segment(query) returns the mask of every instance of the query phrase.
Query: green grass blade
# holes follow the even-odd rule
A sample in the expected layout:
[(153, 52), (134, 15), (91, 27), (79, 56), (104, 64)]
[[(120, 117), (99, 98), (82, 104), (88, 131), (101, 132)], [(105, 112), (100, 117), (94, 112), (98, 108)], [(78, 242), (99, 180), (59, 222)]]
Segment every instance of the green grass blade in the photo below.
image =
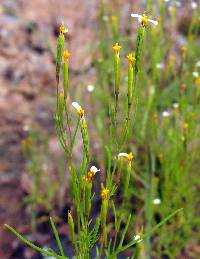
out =
[(9, 225), (8, 224), (4, 224), (4, 226), (8, 229), (21, 241), (42, 254), (49, 256), (56, 256), (56, 258), (61, 259), (65, 259), (63, 258), (67, 259), (67, 257), (63, 257), (56, 254), (56, 255), (39, 247), (34, 244), (25, 238), (20, 234), (13, 228)]
[(64, 252), (63, 249), (59, 236), (57, 229), (54, 223), (52, 218), (50, 216), (50, 220), (51, 226), (55, 236), (57, 244), (59, 248), (61, 255), (64, 256)]

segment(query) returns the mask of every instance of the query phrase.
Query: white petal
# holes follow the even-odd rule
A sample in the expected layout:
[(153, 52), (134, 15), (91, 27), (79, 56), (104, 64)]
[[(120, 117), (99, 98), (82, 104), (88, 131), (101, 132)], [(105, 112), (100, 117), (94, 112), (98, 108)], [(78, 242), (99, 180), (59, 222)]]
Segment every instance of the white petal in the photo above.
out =
[(92, 166), (90, 169), (90, 171), (95, 173), (99, 171), (101, 170), (99, 168), (98, 170), (96, 166)]
[(81, 106), (76, 102), (72, 102), (72, 106), (77, 110), (81, 108)]
[(135, 241), (140, 239), (140, 235), (135, 235), (134, 238)]
[(138, 14), (133, 14), (132, 12), (131, 17), (136, 18), (140, 18), (142, 16)]
[(161, 201), (159, 198), (157, 198), (153, 200), (153, 204), (158, 205), (162, 202)]
[(171, 114), (167, 111), (163, 111), (162, 114), (163, 117), (169, 117), (170, 115)]
[(192, 72), (192, 74), (194, 77), (198, 77), (199, 75), (200, 74), (196, 71)]
[(119, 152), (118, 157), (127, 157), (127, 153), (120, 153)]
[(197, 3), (193, 1), (191, 4), (192, 9), (196, 9), (198, 6), (198, 4)]
[(153, 19), (148, 19), (148, 21), (155, 25), (158, 25), (158, 21), (152, 20)]
[(93, 92), (94, 90), (94, 85), (88, 85), (87, 88), (88, 92)]
[(199, 67), (200, 67), (200, 61), (198, 61), (197, 63), (196, 61), (196, 66)]

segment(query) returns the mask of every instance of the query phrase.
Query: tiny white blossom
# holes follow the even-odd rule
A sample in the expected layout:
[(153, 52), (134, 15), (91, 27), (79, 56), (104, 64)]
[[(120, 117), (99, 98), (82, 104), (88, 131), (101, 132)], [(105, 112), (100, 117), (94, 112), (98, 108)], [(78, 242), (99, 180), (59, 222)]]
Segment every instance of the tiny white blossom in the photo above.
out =
[(200, 74), (196, 71), (192, 72), (192, 74), (194, 77), (198, 77), (199, 75)]
[(170, 116), (170, 113), (167, 111), (163, 111), (162, 114), (163, 118), (164, 116), (165, 118)]
[(98, 170), (96, 166), (92, 166), (90, 169), (90, 172), (96, 173), (97, 172), (101, 170), (99, 168)]
[(109, 20), (109, 17), (105, 15), (102, 17), (102, 19), (105, 23), (106, 22)]
[(76, 102), (72, 102), (72, 106), (77, 110), (78, 110), (82, 107)]
[(176, 5), (177, 7), (181, 7), (182, 5), (180, 1), (176, 1)]
[(127, 157), (128, 154), (126, 153), (120, 153), (119, 152), (118, 157)]
[(143, 239), (140, 238), (142, 237), (138, 234), (134, 236), (134, 240), (138, 242), (137, 243), (141, 242)]
[(153, 204), (157, 205), (161, 204), (161, 200), (158, 198), (157, 198), (153, 200)]
[(129, 153), (122, 152), (124, 153), (119, 153), (118, 156), (118, 158), (124, 157), (125, 158), (129, 161), (132, 161), (134, 158), (133, 154), (131, 152)]
[(179, 105), (178, 103), (174, 103), (173, 106), (174, 109), (176, 109), (180, 106)]
[(139, 22), (140, 23), (144, 26), (147, 26), (145, 25), (149, 22), (155, 25), (158, 25), (158, 21), (157, 21), (150, 19), (145, 15), (144, 14), (142, 15), (132, 13), (131, 16), (133, 18), (137, 18)]
[(199, 67), (200, 67), (200, 61), (198, 61), (197, 63), (196, 61), (196, 66)]
[(28, 125), (24, 125), (23, 128), (24, 131), (26, 132), (30, 130), (30, 126)]
[(192, 1), (191, 5), (192, 9), (197, 9), (198, 5), (195, 1)]
[(87, 88), (88, 92), (93, 92), (94, 90), (94, 85), (88, 85)]
[(83, 118), (84, 120), (84, 111), (80, 105), (76, 102), (72, 102), (72, 106), (76, 109), (82, 120)]
[(156, 68), (159, 69), (163, 69), (164, 68), (164, 64), (162, 63), (158, 63), (157, 65), (156, 63)]

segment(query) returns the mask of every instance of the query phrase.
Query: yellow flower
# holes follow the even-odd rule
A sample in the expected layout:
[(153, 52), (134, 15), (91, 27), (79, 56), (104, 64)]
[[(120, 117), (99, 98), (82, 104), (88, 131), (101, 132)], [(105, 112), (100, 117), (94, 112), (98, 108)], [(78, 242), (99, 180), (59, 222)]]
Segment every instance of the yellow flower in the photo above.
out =
[(100, 169), (98, 169), (94, 166), (92, 166), (89, 171), (83, 178), (86, 182), (91, 182), (92, 179), (99, 170), (100, 172)]
[(117, 43), (113, 46), (113, 49), (116, 55), (119, 55), (120, 51), (122, 47)]
[(103, 200), (108, 199), (110, 191), (108, 188), (103, 188), (101, 192), (101, 197)]
[(60, 34), (63, 35), (68, 32), (68, 30), (64, 25), (64, 23), (62, 23), (59, 29)]
[(187, 48), (183, 46), (181, 49), (181, 53), (184, 57), (187, 51)]
[(84, 118), (84, 111), (80, 105), (76, 102), (72, 102), (72, 106), (76, 109), (81, 118)]
[(184, 131), (188, 131), (189, 127), (189, 124), (186, 122), (184, 122), (183, 125), (183, 129)]
[(195, 85), (198, 87), (200, 87), (200, 76), (198, 76), (195, 80)]
[(66, 62), (67, 64), (70, 54), (71, 53), (67, 50), (65, 50), (63, 54), (65, 64)]
[(147, 18), (149, 17), (144, 14), (143, 15), (135, 14), (134, 15), (132, 12), (131, 17), (136, 18), (137, 18), (140, 23), (143, 27), (146, 27), (148, 23), (149, 22), (155, 25), (158, 25), (158, 22), (154, 20)]
[(68, 221), (73, 219), (72, 214), (70, 210), (68, 210)]
[(170, 55), (168, 59), (170, 65), (171, 63), (171, 65), (174, 64), (176, 61), (176, 56), (174, 55)]
[(129, 65), (132, 65), (136, 60), (135, 55), (132, 53), (131, 53), (127, 55), (127, 58), (129, 62)]
[(123, 157), (127, 158), (128, 161), (132, 161), (134, 157), (132, 153), (133, 152), (129, 153), (119, 153), (118, 156), (119, 158)]

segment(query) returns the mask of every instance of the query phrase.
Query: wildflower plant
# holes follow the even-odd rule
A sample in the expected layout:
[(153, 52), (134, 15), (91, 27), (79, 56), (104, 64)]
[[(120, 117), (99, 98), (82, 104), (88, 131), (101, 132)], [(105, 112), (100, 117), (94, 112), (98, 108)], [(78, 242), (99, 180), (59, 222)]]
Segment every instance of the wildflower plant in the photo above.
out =
[[(158, 195), (158, 181), (156, 181), (156, 163), (158, 158), (162, 167), (166, 170), (165, 164), (170, 162), (177, 153), (171, 152), (170, 146), (166, 151), (170, 154), (167, 161), (166, 156), (156, 156), (163, 145), (156, 146), (155, 135), (160, 141), (157, 129), (158, 121), (163, 125), (164, 130), (170, 126), (171, 120), (165, 121), (156, 113), (155, 104), (158, 91), (155, 86), (148, 96), (144, 112), (138, 104), (138, 92), (142, 92), (141, 75), (146, 76), (145, 69), (141, 70), (144, 48), (145, 36), (152, 32), (147, 31), (148, 24), (158, 25), (158, 22), (150, 19), (145, 15), (132, 14), (131, 16), (138, 19), (139, 25), (135, 46), (135, 51), (127, 55), (128, 63), (126, 67), (127, 82), (124, 116), (120, 117), (120, 108), (124, 106), (120, 104), (120, 98), (123, 92), (121, 75), (122, 69), (120, 52), (121, 45), (115, 42), (109, 46), (110, 52), (115, 51), (110, 55), (114, 80), (112, 85), (110, 77), (110, 70), (101, 76), (102, 88), (110, 86), (114, 87), (105, 90), (105, 105), (101, 119), (108, 116), (108, 123), (101, 128), (96, 126), (100, 133), (104, 150), (103, 155), (103, 166), (98, 166), (98, 160), (92, 156), (90, 138), (90, 129), (88, 121), (87, 107), (76, 101), (70, 102), (70, 89), (68, 71), (73, 53), (70, 55), (68, 50), (65, 50), (65, 34), (68, 30), (61, 24), (57, 45), (56, 74), (56, 98), (57, 102), (55, 116), (55, 126), (60, 144), (66, 156), (66, 162), (69, 168), (67, 172), (70, 176), (70, 185), (73, 204), (66, 216), (68, 223), (70, 240), (74, 249), (74, 258), (91, 258), (91, 250), (95, 248), (97, 258), (104, 258), (113, 259), (123, 252), (128, 250), (132, 257), (137, 258), (141, 255), (143, 241), (149, 254), (151, 250), (150, 238), (167, 220), (179, 219), (183, 213), (179, 213), (181, 202), (172, 206), (171, 213), (167, 210), (161, 212), (161, 219), (157, 225), (153, 219), (153, 209), (157, 204), (161, 207), (164, 202)], [(137, 186), (133, 183), (136, 179), (147, 188), (141, 194), (144, 200), (145, 220), (145, 227), (141, 226), (139, 230), (135, 228), (136, 218), (127, 207), (129, 203), (130, 194), (133, 189), (135, 194)], [(35, 245), (26, 239), (13, 228), (6, 224), (5, 226), (24, 243), (45, 255), (60, 259), (69, 258), (60, 240), (59, 234), (52, 217), (50, 223), (59, 249), (59, 253), (50, 248), (46, 250)], [(141, 167), (146, 174), (143, 179), (139, 174), (135, 175), (134, 171), (137, 167), (137, 156), (131, 152), (135, 148), (131, 144), (133, 131), (137, 133), (139, 144), (147, 140), (148, 136), (154, 133), (151, 144), (146, 147), (144, 162)], [(166, 133), (166, 138), (170, 141), (175, 138), (181, 151), (183, 159), (191, 135), (189, 121), (185, 119), (181, 127), (184, 139), (182, 145), (178, 133), (179, 126), (174, 118), (171, 130)], [(74, 148), (80, 131), (82, 141), (82, 147), (80, 165), (75, 164), (74, 153)], [(180, 179), (180, 172), (172, 176), (166, 171), (166, 185), (162, 186), (162, 192), (170, 189), (170, 176), (177, 184)], [(115, 19), (111, 24), (114, 40), (119, 39), (117, 23)], [(94, 180), (101, 174), (100, 193), (94, 193)], [(98, 197), (100, 201), (100, 209), (96, 215), (91, 212), (93, 204), (98, 201)], [(152, 83), (156, 85), (161, 81), (154, 66)], [(187, 52), (182, 50), (182, 60), (180, 72), (184, 76), (184, 64)], [(106, 57), (105, 41), (100, 46), (102, 56)], [(118, 206), (116, 196), (121, 195), (123, 207)], [(135, 120), (136, 110), (139, 115), (138, 125), (133, 124)], [(105, 15), (102, 0), (100, 11), (101, 17)], [(152, 111), (155, 113), (150, 128), (149, 124)], [(114, 230), (114, 237), (110, 233), (110, 224)], [(153, 39), (150, 43), (150, 51), (153, 52)], [(104, 71), (103, 60), (99, 66)], [(113, 214), (114, 222), (109, 219)], [(119, 127), (122, 120), (123, 129)], [(182, 76), (181, 82), (185, 81)]]

